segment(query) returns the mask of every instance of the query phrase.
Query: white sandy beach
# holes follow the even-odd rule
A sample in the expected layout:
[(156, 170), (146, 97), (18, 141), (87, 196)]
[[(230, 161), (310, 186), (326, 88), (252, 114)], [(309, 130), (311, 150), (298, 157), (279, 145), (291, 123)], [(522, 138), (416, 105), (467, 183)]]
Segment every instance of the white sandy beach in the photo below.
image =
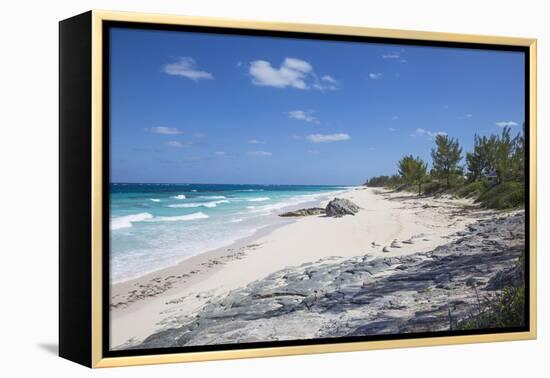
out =
[[(179, 319), (193, 316), (204, 304), (222, 297), (230, 291), (239, 288), (284, 268), (331, 257), (344, 258), (368, 254), (374, 256), (399, 256), (430, 250), (452, 239), (451, 234), (464, 229), (466, 225), (484, 216), (484, 212), (476, 209), (463, 211), (472, 204), (466, 200), (423, 198), (407, 193), (389, 193), (382, 189), (366, 188), (356, 188), (338, 196), (352, 201), (362, 208), (356, 215), (337, 218), (322, 216), (299, 217), (278, 228), (262, 230), (255, 235), (229, 246), (192, 257), (173, 267), (152, 273), (134, 280), (116, 284), (111, 287), (112, 308), (111, 313), (111, 347), (132, 345), (164, 327), (174, 326)], [(398, 240), (398, 247), (390, 247), (394, 240)], [(412, 239), (414, 244), (401, 243)], [(385, 246), (389, 252), (383, 252)]]

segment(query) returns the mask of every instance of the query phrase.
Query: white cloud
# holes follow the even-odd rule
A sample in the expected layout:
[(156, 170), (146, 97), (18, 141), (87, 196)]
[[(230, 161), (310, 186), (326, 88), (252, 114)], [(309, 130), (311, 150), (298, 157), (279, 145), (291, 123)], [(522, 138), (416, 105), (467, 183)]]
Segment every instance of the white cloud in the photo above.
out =
[(473, 117), (473, 114), (472, 113), (468, 113), (462, 116), (458, 117), (458, 119), (469, 119)]
[(284, 62), (284, 65), (288, 68), (303, 72), (308, 72), (312, 71), (313, 68), (312, 68), (311, 64), (306, 61), (300, 59), (294, 58), (286, 58)]
[(392, 132), (396, 131), (396, 129), (391, 127), (390, 128), (389, 126), (388, 131)]
[(518, 126), (519, 124), (513, 121), (498, 121), (500, 122), (496, 122), (495, 125), (501, 127), (509, 127)]
[(330, 75), (326, 75), (322, 76), (320, 80), (319, 80), (315, 74), (313, 74), (313, 81), (312, 87), (322, 92), (327, 91), (333, 91), (337, 89), (337, 87), (338, 81), (331, 76)]
[(373, 80), (377, 80), (382, 78), (382, 73), (369, 73), (369, 78)]
[(214, 77), (211, 73), (204, 71), (199, 70), (196, 63), (194, 59), (190, 57), (180, 57), (176, 63), (166, 64), (164, 67), (164, 71), (166, 74), (185, 77), (190, 79), (196, 81), (203, 79), (214, 79)]
[(383, 60), (384, 59), (389, 59), (398, 62), (403, 63), (407, 63), (407, 61), (402, 55), (402, 51), (396, 51), (388, 53), (382, 55)]
[(333, 84), (327, 84), (320, 82), (316, 79), (312, 85), (312, 89), (313, 88), (322, 92), (329, 91), (333, 91), (337, 89), (337, 86)]
[(259, 150), (260, 151), (253, 151), (247, 152), (248, 155), (253, 156), (258, 156), (262, 157), (267, 156), (272, 156), (272, 154), (271, 152)]
[(289, 118), (303, 121), (316, 124), (319, 124), (320, 122), (317, 118), (312, 115), (313, 111), (294, 110), (287, 113)]
[(167, 147), (168, 146), (178, 148), (182, 148), (191, 145), (191, 143), (189, 142), (171, 141), (166, 142)]
[(393, 115), (391, 119), (394, 120), (398, 120), (399, 118), (399, 116), (395, 115), (394, 116)]
[(328, 75), (325, 75), (321, 77), (321, 80), (334, 84), (338, 83), (337, 82), (332, 76)]
[(278, 69), (272, 67), (270, 62), (259, 60), (251, 62), (249, 72), (253, 79), (253, 84), (261, 86), (269, 86), (283, 88), (290, 86), (291, 87), (299, 89), (307, 89), (308, 87), (305, 81), (306, 76), (311, 70), (311, 65), (304, 61), (297, 62), (297, 59), (291, 58), (286, 58), (282, 65)]
[(182, 131), (177, 128), (168, 127), (162, 126), (157, 126), (159, 127), (154, 127), (147, 129), (146, 130), (153, 133), (167, 135), (178, 135), (183, 133)]
[(325, 75), (319, 80), (315, 74), (312, 65), (308, 62), (300, 59), (287, 57), (280, 66), (279, 68), (273, 67), (270, 62), (263, 60), (258, 60), (250, 62), (249, 72), (252, 77), (252, 83), (259, 86), (269, 86), (279, 88), (284, 88), (288, 87), (305, 90), (312, 88), (322, 91), (329, 90), (336, 90), (336, 80), (329, 75)]
[(349, 135), (345, 133), (339, 133), (335, 134), (312, 134), (305, 137), (310, 141), (314, 143), (324, 143), (333, 142), (346, 141), (350, 139)]
[(223, 155), (227, 154), (223, 151), (217, 151), (216, 150), (215, 155), (221, 156), (225, 156)]
[(299, 140), (303, 138), (302, 137), (298, 135), (292, 135), (291, 138), (295, 140)]
[(415, 131), (415, 134), (411, 134), (411, 136), (428, 136), (433, 138), (439, 135), (445, 136), (447, 133), (442, 131), (438, 131), (434, 132), (426, 129), (421, 128), (417, 128)]
[(255, 139), (252, 139), (248, 140), (248, 143), (251, 144), (256, 144), (254, 145), (261, 144), (266, 144), (264, 143), (266, 142)]
[(400, 53), (396, 52), (391, 53), (383, 54), (382, 57), (384, 59), (400, 59), (401, 57)]

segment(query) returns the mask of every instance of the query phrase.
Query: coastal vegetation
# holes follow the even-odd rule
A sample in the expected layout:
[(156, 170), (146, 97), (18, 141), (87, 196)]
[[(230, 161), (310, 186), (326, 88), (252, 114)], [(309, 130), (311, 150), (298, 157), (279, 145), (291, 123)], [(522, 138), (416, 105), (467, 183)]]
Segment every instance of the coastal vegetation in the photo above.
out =
[(492, 299), (486, 299), (478, 304), (479, 313), (475, 314), (463, 321), (459, 323), (457, 328), (461, 330), (514, 327), (523, 326), (525, 323), (525, 285), (519, 286), (507, 286)]
[(472, 198), (486, 208), (501, 209), (517, 208), (524, 205), (525, 197), (525, 149), (524, 130), (513, 137), (510, 127), (504, 127), (501, 133), (488, 136), (475, 135), (473, 150), (464, 154), (459, 140), (444, 134), (435, 135), (435, 145), (431, 152), (431, 168), (428, 172), (429, 163), (417, 157), (406, 155), (397, 162), (397, 174), (369, 178), (364, 185), (372, 187), (386, 187), (396, 190), (416, 191), (420, 195), (450, 194), (454, 196)]
[(495, 328), (516, 327), (525, 325), (525, 280), (523, 272), (525, 271), (525, 264), (523, 253), (518, 260), (514, 268), (499, 276), (504, 276), (503, 281), (508, 281), (506, 286), (492, 298), (486, 297), (480, 300), (478, 296), (478, 301), (476, 310), (463, 320), (457, 324), (457, 328), (462, 330), (475, 329)]
[(403, 157), (398, 163), (398, 167), (399, 174), (407, 184), (414, 185), (418, 185), (418, 194), (420, 195), (422, 191), (422, 184), (426, 178), (427, 172), (427, 164), (421, 159), (419, 157), (415, 158), (411, 155)]
[[(442, 134), (435, 137), (435, 146), (431, 151), (431, 170), (427, 173), (428, 163), (417, 157), (406, 155), (397, 162), (397, 174), (389, 176), (379, 176), (370, 178), (364, 185), (375, 187), (385, 187), (398, 191), (417, 191), (419, 195), (441, 195), (445, 194), (465, 198), (472, 198), (483, 207), (494, 209), (510, 209), (522, 207), (525, 203), (525, 143), (524, 136), (525, 130), (512, 137), (511, 127), (504, 127), (501, 133), (488, 136), (475, 135), (473, 151), (464, 153), (458, 140)], [(479, 297), (475, 282), (471, 284), (476, 294), (477, 302), (474, 311), (451, 327), (461, 330), (512, 327), (525, 324), (525, 286), (523, 276), (524, 268), (524, 251), (510, 274), (516, 278), (503, 284), (493, 297)]]

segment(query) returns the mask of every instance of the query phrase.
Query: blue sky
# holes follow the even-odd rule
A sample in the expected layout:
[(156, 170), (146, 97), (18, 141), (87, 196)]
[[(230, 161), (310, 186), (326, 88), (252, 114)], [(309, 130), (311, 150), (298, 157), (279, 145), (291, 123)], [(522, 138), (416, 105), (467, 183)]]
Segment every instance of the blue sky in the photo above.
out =
[(396, 161), (405, 154), (417, 155), (429, 161), (435, 135), (440, 132), (458, 138), (466, 151), (472, 148), (474, 134), (499, 133), (504, 125), (511, 125), (514, 133), (520, 131), (524, 116), (524, 57), (522, 53), (481, 50), (406, 46), (174, 32), (114, 28), (111, 32), (111, 182), (130, 182), (301, 184), (359, 184), (371, 176), (396, 173)]

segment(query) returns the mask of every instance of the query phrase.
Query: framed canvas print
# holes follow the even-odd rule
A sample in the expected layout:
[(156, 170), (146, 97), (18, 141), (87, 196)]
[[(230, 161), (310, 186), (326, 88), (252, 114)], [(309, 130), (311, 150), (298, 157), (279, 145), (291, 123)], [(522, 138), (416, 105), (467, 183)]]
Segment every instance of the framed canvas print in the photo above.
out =
[(94, 11), (60, 21), (60, 356), (90, 367), (98, 367), (526, 339), (536, 338), (536, 40), (527, 39), (316, 25), (275, 23)]

